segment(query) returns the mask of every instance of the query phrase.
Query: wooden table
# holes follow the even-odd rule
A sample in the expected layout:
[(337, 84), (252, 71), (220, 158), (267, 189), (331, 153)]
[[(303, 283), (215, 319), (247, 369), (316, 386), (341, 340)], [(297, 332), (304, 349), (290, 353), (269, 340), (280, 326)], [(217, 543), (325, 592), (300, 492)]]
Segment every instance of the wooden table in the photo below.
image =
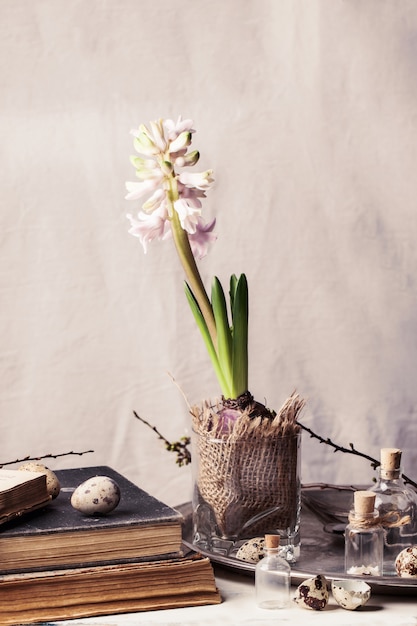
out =
[[(165, 624), (165, 626), (226, 626), (265, 626), (271, 624), (284, 623), (288, 625), (300, 626), (313, 624), (319, 626), (371, 626), (417, 626), (417, 597), (391, 596), (372, 595), (367, 605), (361, 609), (353, 612), (344, 610), (336, 604), (332, 598), (324, 611), (317, 612), (301, 608), (295, 605), (287, 609), (272, 611), (258, 608), (255, 599), (254, 581), (252, 577), (215, 566), (216, 580), (223, 599), (222, 604), (209, 606), (172, 609), (142, 613), (121, 615), (57, 622), (57, 626), (150, 626), (156, 624)], [(295, 592), (294, 586), (291, 592)]]

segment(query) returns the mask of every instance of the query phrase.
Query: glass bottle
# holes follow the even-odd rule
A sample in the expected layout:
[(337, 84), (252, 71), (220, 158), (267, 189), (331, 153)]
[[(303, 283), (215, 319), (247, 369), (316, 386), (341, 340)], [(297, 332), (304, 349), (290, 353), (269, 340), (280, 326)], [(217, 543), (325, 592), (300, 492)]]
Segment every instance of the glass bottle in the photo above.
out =
[(289, 564), (284, 558), (279, 555), (279, 551), (280, 535), (265, 535), (264, 556), (257, 564), (255, 570), (255, 583), (257, 603), (259, 607), (270, 609), (279, 609), (288, 607), (290, 603), (290, 591), (291, 569)]
[(354, 496), (354, 508), (349, 515), (349, 522), (345, 531), (345, 570), (347, 574), (375, 576), (381, 576), (383, 569), (383, 558), (384, 530), (379, 522), (379, 515), (375, 507), (375, 494), (368, 491), (355, 491)]
[(401, 462), (402, 450), (395, 448), (382, 448), (380, 455), (381, 466), (377, 468), (378, 476), (377, 484), (369, 489), (376, 495), (375, 507), (379, 512), (381, 523), (385, 530), (384, 545), (384, 558), (383, 571), (384, 575), (396, 575), (395, 560), (400, 551), (413, 544), (417, 543), (417, 494), (403, 482), (401, 470)]

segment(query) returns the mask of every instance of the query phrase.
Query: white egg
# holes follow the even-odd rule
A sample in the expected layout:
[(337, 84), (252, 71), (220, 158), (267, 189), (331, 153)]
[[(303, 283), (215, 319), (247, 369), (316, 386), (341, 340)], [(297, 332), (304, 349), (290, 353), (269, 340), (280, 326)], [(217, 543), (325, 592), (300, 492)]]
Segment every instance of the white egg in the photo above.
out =
[(243, 561), (251, 563), (257, 563), (264, 555), (264, 549), (265, 541), (264, 537), (256, 537), (247, 541), (240, 546), (236, 554), (236, 558)]
[(314, 610), (323, 610), (327, 605), (329, 597), (328, 588), (328, 580), (322, 575), (316, 575), (318, 576), (306, 580), (298, 586), (296, 595), (294, 598), (294, 602), (298, 605), (304, 608)]
[(24, 471), (37, 472), (42, 473), (46, 475), (46, 484), (48, 493), (53, 500), (59, 495), (60, 491), (60, 483), (55, 473), (47, 467), (45, 465), (31, 461), (21, 464), (18, 469)]
[(417, 545), (411, 545), (400, 552), (396, 558), (395, 565), (398, 576), (405, 578), (417, 578)]
[(360, 607), (365, 605), (369, 599), (371, 594), (371, 587), (364, 581), (350, 579), (352, 580), (333, 580), (331, 585), (333, 597), (341, 607), (347, 610), (355, 610)]
[(87, 515), (104, 514), (109, 513), (117, 507), (120, 501), (121, 494), (119, 486), (114, 480), (106, 476), (95, 476), (88, 479), (77, 487), (74, 491), (71, 498), (71, 505), (80, 512)]

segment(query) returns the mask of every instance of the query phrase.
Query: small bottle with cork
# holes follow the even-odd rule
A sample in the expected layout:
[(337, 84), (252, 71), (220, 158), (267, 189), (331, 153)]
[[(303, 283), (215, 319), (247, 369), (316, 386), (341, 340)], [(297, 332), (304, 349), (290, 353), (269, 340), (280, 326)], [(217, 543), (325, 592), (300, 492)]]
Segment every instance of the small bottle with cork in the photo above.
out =
[(291, 569), (289, 564), (284, 558), (279, 555), (279, 550), (280, 536), (272, 534), (265, 535), (264, 556), (257, 564), (255, 570), (255, 582), (257, 605), (262, 608), (275, 609), (287, 608), (290, 604), (290, 595)]
[(375, 494), (369, 491), (355, 491), (354, 496), (354, 508), (350, 511), (348, 524), (345, 531), (345, 573), (356, 575), (381, 576), (383, 571), (383, 560), (384, 530), (380, 524), (378, 512), (375, 508)]
[(400, 551), (412, 544), (417, 543), (417, 494), (405, 484), (402, 478), (401, 463), (402, 451), (397, 448), (382, 448), (380, 452), (380, 465), (377, 469), (378, 477), (376, 484), (369, 490), (375, 494), (375, 507), (379, 513), (381, 525), (385, 528), (384, 545), (384, 558), (383, 571), (384, 575), (396, 575), (395, 560)]

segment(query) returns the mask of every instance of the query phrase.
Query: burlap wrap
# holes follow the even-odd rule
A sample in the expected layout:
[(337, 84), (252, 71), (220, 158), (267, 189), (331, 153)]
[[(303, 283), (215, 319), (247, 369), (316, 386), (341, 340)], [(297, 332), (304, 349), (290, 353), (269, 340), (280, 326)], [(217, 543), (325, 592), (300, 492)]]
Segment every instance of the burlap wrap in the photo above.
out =
[(199, 495), (213, 510), (220, 534), (226, 538), (236, 538), (261, 534), (273, 529), (294, 530), (299, 512), (300, 500), (300, 486), (298, 474), (298, 460), (300, 428), (296, 423), (296, 417), (305, 402), (294, 394), (287, 401), (274, 419), (251, 417), (244, 412), (229, 430), (219, 416), (223, 407), (220, 401), (211, 406), (207, 401), (202, 407), (192, 407), (194, 454), (198, 454), (198, 473), (196, 479)]

